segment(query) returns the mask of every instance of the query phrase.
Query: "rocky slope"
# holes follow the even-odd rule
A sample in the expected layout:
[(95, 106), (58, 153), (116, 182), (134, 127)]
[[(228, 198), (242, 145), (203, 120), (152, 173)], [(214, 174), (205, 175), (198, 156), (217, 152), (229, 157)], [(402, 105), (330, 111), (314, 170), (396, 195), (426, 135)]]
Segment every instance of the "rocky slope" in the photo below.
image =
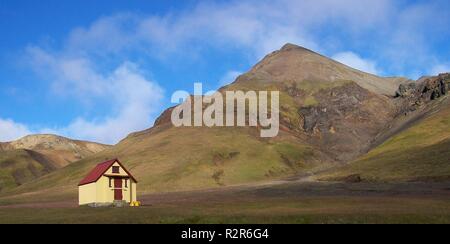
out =
[[(371, 140), (395, 117), (402, 113), (394, 98), (400, 84), (408, 82), (407, 78), (382, 78), (356, 70), (304, 48), (287, 43), (282, 49), (267, 56), (247, 73), (241, 76), (232, 84), (220, 89), (221, 92), (232, 90), (278, 90), (281, 94), (280, 108), (281, 112), (281, 128), (283, 132), (278, 139), (288, 136), (295, 137), (298, 141), (314, 148), (321, 156), (321, 161), (336, 162), (345, 162), (353, 159), (365, 152), (371, 147)], [(145, 136), (157, 131), (163, 130), (171, 127), (170, 120), (171, 108), (162, 114), (157, 120), (154, 127), (146, 131), (135, 133), (128, 137), (132, 138), (140, 135)]]
[(56, 170), (64, 167), (72, 163), (99, 152), (109, 147), (109, 146), (96, 143), (75, 140), (53, 135), (30, 135), (15, 141), (10, 142), (0, 143), (0, 191), (20, 185), (42, 176)]
[(400, 86), (395, 101), (397, 102), (400, 114), (386, 126), (385, 130), (380, 133), (373, 141), (373, 150), (341, 168), (323, 174), (317, 177), (323, 180), (379, 181), (450, 181), (450, 165), (449, 161), (450, 153), (450, 99), (447, 95), (450, 89), (450, 74), (446, 73), (433, 77), (425, 77), (415, 82), (408, 83)]

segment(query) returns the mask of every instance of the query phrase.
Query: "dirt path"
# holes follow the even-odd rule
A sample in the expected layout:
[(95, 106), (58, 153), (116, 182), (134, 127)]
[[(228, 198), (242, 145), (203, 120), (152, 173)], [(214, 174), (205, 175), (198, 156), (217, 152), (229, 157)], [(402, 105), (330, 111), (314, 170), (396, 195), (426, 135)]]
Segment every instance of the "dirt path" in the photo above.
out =
[[(314, 175), (303, 175), (269, 182), (257, 183), (243, 185), (229, 186), (221, 188), (202, 190), (162, 193), (143, 194), (139, 196), (139, 200), (146, 206), (161, 205), (168, 205), (181, 206), (185, 203), (211, 204), (227, 202), (252, 201), (263, 201), (268, 199), (291, 198), (297, 199), (304, 198), (327, 197), (406, 197), (433, 198), (443, 198), (450, 199), (450, 185), (448, 182), (440, 183), (414, 183), (410, 182), (400, 183), (358, 183), (318, 182), (313, 179)], [(75, 197), (71, 197), (66, 200), (43, 202), (36, 202), (0, 205), (0, 209), (17, 208), (74, 208), (78, 207), (77, 200)]]
[[(250, 192), (257, 189), (276, 186), (295, 182), (299, 183), (304, 182), (314, 182), (312, 175), (304, 175), (302, 176), (297, 176), (273, 181), (235, 185), (213, 189), (199, 190), (176, 192), (162, 193), (144, 194), (139, 197), (139, 200), (145, 203), (152, 204), (166, 202), (164, 203), (176, 202), (181, 200), (186, 201), (195, 201), (206, 200), (204, 201), (233, 196), (240, 192)], [(3, 198), (1, 200), (6, 200), (6, 204), (2, 204), (0, 200), (0, 209), (17, 208), (73, 208), (78, 207), (77, 199), (71, 198), (67, 200), (35, 202), (11, 204), (16, 196)], [(39, 191), (35, 194), (38, 199), (39, 195)], [(216, 198), (211, 198), (212, 195)], [(30, 196), (31, 199), (34, 196)]]
[(234, 202), (238, 201), (255, 200), (265, 200), (273, 198), (299, 198), (332, 197), (393, 197), (446, 198), (450, 199), (450, 188), (448, 183), (398, 183), (394, 184), (370, 183), (360, 183), (356, 184), (340, 183), (300, 182), (296, 181), (288, 183), (277, 183), (273, 182), (269, 185), (250, 186), (244, 187), (240, 186), (223, 189), (184, 192), (166, 193), (159, 193), (141, 196), (140, 200), (146, 205), (171, 204), (181, 205), (184, 203), (193, 203), (197, 202), (206, 203), (222, 203), (226, 201)]
[(73, 208), (78, 207), (78, 205), (76, 201), (71, 200), (67, 200), (65, 201), (46, 202), (28, 203), (14, 204), (4, 205), (0, 205), (0, 209), (5, 209), (24, 208), (37, 208), (35, 209), (44, 208)]

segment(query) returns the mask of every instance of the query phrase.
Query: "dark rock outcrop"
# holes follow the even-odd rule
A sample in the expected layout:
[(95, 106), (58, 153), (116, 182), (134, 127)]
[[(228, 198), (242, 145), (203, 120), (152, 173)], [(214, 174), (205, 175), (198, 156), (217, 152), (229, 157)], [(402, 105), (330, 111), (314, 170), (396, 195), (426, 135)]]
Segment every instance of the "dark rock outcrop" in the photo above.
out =
[(322, 89), (314, 95), (315, 100), (320, 101), (316, 105), (299, 108), (299, 112), (303, 121), (302, 127), (305, 134), (308, 135), (308, 142), (319, 148), (330, 157), (337, 161), (344, 162), (353, 159), (370, 146), (369, 141), (379, 133), (379, 132), (392, 117), (394, 109), (391, 105), (388, 98), (374, 94), (353, 82), (347, 84), (329, 89)]
[(347, 183), (358, 183), (362, 182), (362, 179), (360, 175), (358, 174), (353, 174), (355, 175), (350, 175), (344, 178), (343, 181)]
[(409, 112), (417, 110), (417, 108), (429, 102), (437, 99), (447, 94), (450, 89), (450, 73), (445, 73), (437, 76), (431, 77), (426, 77), (422, 78), (415, 82), (411, 82), (406, 84), (401, 84), (396, 94), (396, 98), (399, 99), (399, 114), (408, 114)]
[(398, 91), (396, 92), (396, 96), (399, 97), (409, 97), (414, 95), (416, 91), (417, 87), (416, 83), (410, 83), (406, 84), (401, 84), (399, 87)]
[(417, 82), (413, 82), (406, 84), (401, 84), (396, 94), (397, 97), (414, 99), (419, 100), (423, 102), (434, 100), (442, 96), (447, 94), (450, 89), (450, 73), (445, 73), (438, 76), (419, 79)]

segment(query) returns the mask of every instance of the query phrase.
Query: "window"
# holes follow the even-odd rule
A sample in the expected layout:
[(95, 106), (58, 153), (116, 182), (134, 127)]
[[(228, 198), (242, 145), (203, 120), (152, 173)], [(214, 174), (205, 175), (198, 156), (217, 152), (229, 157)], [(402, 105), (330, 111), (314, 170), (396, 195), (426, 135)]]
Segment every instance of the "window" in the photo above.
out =
[(112, 173), (121, 173), (119, 171), (120, 167), (118, 166), (113, 166), (112, 169)]
[(109, 178), (109, 186), (111, 189), (112, 185), (112, 178)]
[(128, 179), (125, 179), (125, 188), (128, 188)]

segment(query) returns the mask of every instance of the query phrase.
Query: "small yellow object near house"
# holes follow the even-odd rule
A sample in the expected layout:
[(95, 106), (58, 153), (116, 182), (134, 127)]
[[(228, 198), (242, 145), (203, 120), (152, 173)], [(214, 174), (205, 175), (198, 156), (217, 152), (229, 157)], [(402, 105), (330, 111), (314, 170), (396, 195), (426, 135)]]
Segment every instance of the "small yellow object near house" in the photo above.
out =
[(141, 202), (139, 201), (134, 201), (130, 203), (130, 206), (133, 207), (140, 207), (141, 206)]
[(112, 204), (117, 201), (121, 202), (125, 201), (131, 205), (137, 202), (137, 181), (118, 159), (114, 159), (99, 164), (78, 184), (79, 192), (79, 205), (89, 205), (91, 204), (97, 206)]

